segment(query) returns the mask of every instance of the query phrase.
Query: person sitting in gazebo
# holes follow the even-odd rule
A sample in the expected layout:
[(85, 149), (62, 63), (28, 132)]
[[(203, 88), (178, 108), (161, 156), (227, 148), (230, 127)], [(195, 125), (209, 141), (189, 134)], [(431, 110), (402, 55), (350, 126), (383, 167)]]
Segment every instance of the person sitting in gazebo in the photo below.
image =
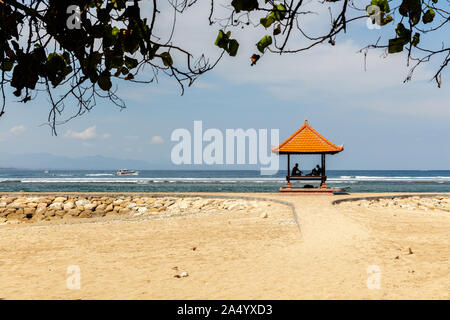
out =
[(296, 163), (293, 169), (292, 168), (292, 172), (291, 175), (294, 176), (300, 176), (302, 175), (302, 171), (300, 171), (298, 167), (299, 165), (300, 164)]
[(320, 176), (322, 173), (322, 168), (318, 165), (314, 168), (313, 168), (311, 173), (307, 175), (310, 176)]

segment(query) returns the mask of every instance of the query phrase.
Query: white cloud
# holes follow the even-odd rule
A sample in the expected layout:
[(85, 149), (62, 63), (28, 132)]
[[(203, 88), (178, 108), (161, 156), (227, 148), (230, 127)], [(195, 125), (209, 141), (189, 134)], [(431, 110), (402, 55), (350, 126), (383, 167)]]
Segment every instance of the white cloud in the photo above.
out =
[(94, 125), (80, 132), (74, 131), (70, 129), (65, 133), (65, 136), (68, 137), (85, 140), (91, 139), (96, 137), (97, 136), (96, 131), (96, 126)]
[(165, 141), (164, 140), (161, 136), (153, 136), (151, 140), (151, 143), (154, 144), (161, 144)]
[(111, 136), (111, 134), (107, 133), (105, 133), (102, 135), (103, 139), (109, 139)]
[(23, 125), (17, 125), (19, 126), (15, 126), (10, 129), (10, 133), (11, 133), (15, 135), (21, 134), (22, 133), (26, 131), (26, 127)]

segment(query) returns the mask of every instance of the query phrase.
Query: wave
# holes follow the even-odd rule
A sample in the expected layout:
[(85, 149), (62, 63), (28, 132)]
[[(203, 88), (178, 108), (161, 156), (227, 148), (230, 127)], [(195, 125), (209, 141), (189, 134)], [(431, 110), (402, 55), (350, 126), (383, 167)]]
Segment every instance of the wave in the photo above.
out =
[[(265, 183), (272, 184), (285, 183), (284, 177), (260, 177), (262, 176), (240, 178), (232, 177), (228, 178), (222, 177), (185, 177), (181, 178), (163, 177), (159, 178), (151, 177), (147, 178), (143, 177), (113, 177), (107, 178), (101, 176), (115, 176), (112, 174), (87, 174), (82, 178), (73, 177), (69, 178), (68, 177), (24, 178), (0, 178), (0, 183), (62, 183), (71, 184), (75, 183), (86, 184), (94, 183), (113, 184), (136, 184), (169, 183), (196, 184), (240, 184), (245, 183), (256, 184), (261, 184)], [(422, 183), (450, 183), (450, 176), (431, 176), (427, 177), (421, 176), (341, 176), (337, 177), (328, 177), (328, 182), (333, 183), (345, 183), (352, 184), (362, 182), (394, 182), (412, 183), (417, 182)]]
[(422, 176), (342, 176), (338, 177), (332, 177), (328, 178), (328, 181), (333, 182), (347, 182), (354, 181), (359, 182), (357, 181), (366, 182), (376, 181), (383, 182), (439, 182), (444, 181), (442, 182), (450, 181), (450, 176), (430, 176), (426, 177)]
[(85, 174), (85, 176), (94, 176), (92, 177), (99, 176), (114, 176), (114, 174), (108, 173), (99, 173), (97, 174)]

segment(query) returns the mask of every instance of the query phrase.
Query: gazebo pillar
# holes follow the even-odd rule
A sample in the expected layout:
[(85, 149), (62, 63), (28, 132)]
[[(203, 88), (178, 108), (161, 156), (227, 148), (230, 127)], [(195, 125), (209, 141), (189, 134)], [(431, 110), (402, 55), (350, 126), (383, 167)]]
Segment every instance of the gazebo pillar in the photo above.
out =
[(290, 179), (289, 180), (290, 172), (290, 154), (287, 154), (287, 174), (286, 178), (287, 182), (286, 184), (286, 188), (291, 188)]
[(325, 175), (326, 177), (326, 168), (325, 153), (322, 153), (321, 156), (321, 160), (322, 174), (321, 174), (323, 178), (322, 177), (320, 188), (327, 188), (326, 184), (326, 180)]

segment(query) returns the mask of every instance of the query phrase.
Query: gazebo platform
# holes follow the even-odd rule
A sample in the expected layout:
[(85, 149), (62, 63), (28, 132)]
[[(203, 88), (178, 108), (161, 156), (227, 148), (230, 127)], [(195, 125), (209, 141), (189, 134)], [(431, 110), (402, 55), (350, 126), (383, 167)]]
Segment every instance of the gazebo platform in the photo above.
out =
[(293, 188), (281, 187), (279, 192), (286, 193), (306, 194), (333, 194), (334, 192), (341, 191), (340, 189), (326, 188), (303, 188), (295, 187)]

